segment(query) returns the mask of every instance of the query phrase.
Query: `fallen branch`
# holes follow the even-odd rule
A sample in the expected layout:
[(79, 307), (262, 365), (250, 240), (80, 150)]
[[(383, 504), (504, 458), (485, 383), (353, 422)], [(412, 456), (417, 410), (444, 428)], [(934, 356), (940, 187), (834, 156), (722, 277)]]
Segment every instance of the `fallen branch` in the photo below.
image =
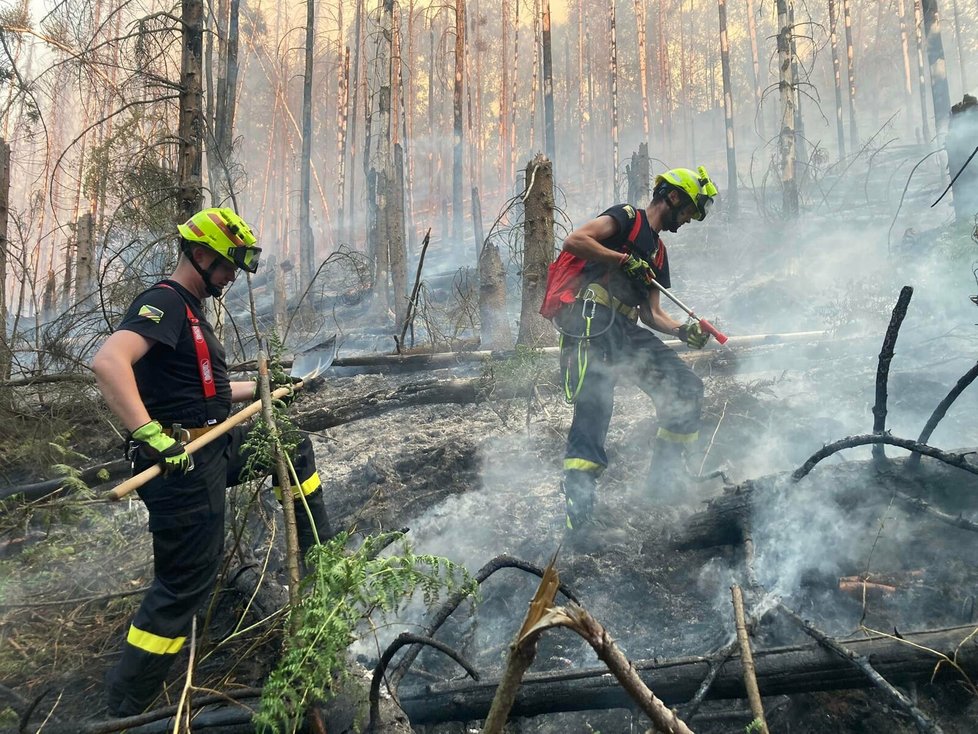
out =
[[(488, 561), (474, 576), (476, 582), (479, 586), (496, 572), (505, 568), (516, 568), (543, 578), (545, 570), (533, 564), (506, 554), (501, 554)], [(464, 590), (458, 590), (443, 603), (423, 632), (423, 637), (432, 638), (455, 610), (469, 595)], [(389, 678), (391, 685), (396, 688), (420, 652), (421, 646), (412, 645), (394, 668)], [(564, 596), (573, 601), (578, 602), (578, 598), (574, 591), (558, 579), (558, 589)]]
[(687, 720), (695, 717), (700, 706), (709, 691), (721, 668), (731, 656), (739, 648), (739, 641), (736, 637), (733, 641), (719, 649), (709, 658), (709, 671), (690, 701), (681, 708), (681, 716)]
[(738, 642), (741, 653), (741, 660), (748, 699), (758, 731), (762, 734), (768, 734), (768, 727), (765, 716), (755, 673), (755, 668), (746, 625), (742, 592), (739, 586), (735, 584), (731, 588), (732, 600), (735, 616), (735, 622)]
[(668, 734), (693, 734), (686, 724), (655, 695), (642, 679), (632, 662), (624, 655), (601, 624), (581, 607), (575, 604), (551, 609), (531, 632), (557, 626), (569, 628), (578, 634), (588, 643), (633, 700), (637, 703), (650, 719), (658, 731)]
[[(53, 479), (45, 480), (29, 484), (7, 487), (0, 489), (0, 501), (22, 494), (22, 500), (30, 502), (41, 500), (70, 486), (70, 479), (65, 477), (58, 477)], [(103, 463), (80, 470), (78, 478), (87, 485), (95, 486), (127, 476), (131, 471), (131, 462), (123, 460), (117, 460)]]
[(800, 467), (791, 474), (793, 481), (798, 481), (808, 474), (820, 461), (843, 449), (870, 444), (887, 444), (896, 446), (931, 457), (974, 474), (978, 474), (978, 467), (968, 461), (965, 454), (951, 454), (915, 441), (899, 438), (885, 435), (858, 435), (845, 438), (827, 445), (814, 454)]
[(429, 637), (402, 632), (385, 650), (373, 672), (369, 696), (370, 711), (367, 732), (374, 732), (380, 720), (379, 706), (380, 686), (390, 661), (400, 648), (405, 645), (427, 645), (439, 650), (447, 655), (462, 667), (470, 677), (477, 681), (481, 678), (473, 666), (451, 647)]
[(544, 572), (530, 605), (520, 630), (510, 648), (505, 670), (497, 688), (482, 730), (482, 734), (501, 734), (513, 705), (524, 675), (535, 658), (537, 642), (541, 633), (546, 627), (535, 629), (552, 608), (559, 584), (559, 577), (555, 567), (557, 556), (556, 552)]
[(779, 601), (777, 606), (778, 610), (824, 647), (842, 659), (850, 663), (859, 670), (894, 703), (911, 717), (919, 731), (931, 734), (942, 734), (942, 729), (923, 714), (908, 697), (898, 690), (877, 672), (865, 657), (846, 647), (817, 628)]

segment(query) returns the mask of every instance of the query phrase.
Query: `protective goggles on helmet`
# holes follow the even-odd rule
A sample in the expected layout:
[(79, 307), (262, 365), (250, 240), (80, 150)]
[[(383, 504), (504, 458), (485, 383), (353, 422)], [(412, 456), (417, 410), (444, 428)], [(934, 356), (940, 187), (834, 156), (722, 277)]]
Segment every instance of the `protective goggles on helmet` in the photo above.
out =
[(256, 273), (258, 268), (260, 255), (262, 251), (261, 247), (249, 246), (238, 246), (236, 247), (229, 247), (226, 252), (226, 257), (233, 262), (235, 266), (252, 274)]

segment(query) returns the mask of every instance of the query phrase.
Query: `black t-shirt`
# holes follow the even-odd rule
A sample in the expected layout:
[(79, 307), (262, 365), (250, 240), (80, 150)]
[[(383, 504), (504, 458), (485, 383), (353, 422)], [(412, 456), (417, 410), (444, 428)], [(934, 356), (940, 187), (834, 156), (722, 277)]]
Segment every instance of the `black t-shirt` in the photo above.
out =
[[(146, 290), (134, 300), (118, 328), (134, 332), (154, 341), (153, 346), (133, 367), (140, 396), (150, 415), (167, 427), (177, 421), (185, 427), (201, 427), (212, 421), (223, 421), (230, 414), (231, 392), (223, 347), (204, 317), (200, 301), (174, 281), (165, 280), (169, 288), (158, 285)], [(198, 320), (208, 348), (216, 395), (206, 401), (198, 364), (198, 358), (187, 312), (188, 305)]]
[[(643, 216), (638, 235), (632, 248), (632, 254), (646, 260), (651, 267), (656, 281), (665, 288), (671, 287), (669, 263), (665, 245), (648, 224), (647, 217)], [(603, 276), (602, 270), (607, 268), (608, 278), (608, 288), (611, 294), (627, 305), (633, 306), (647, 302), (652, 287), (637, 283), (629, 278), (617, 267), (591, 262), (585, 269), (585, 274), (594, 281)], [(600, 215), (609, 216), (615, 221), (618, 227), (616, 234), (601, 242), (604, 246), (619, 252), (625, 251), (628, 240), (628, 236), (634, 225), (637, 213), (635, 208), (627, 204), (611, 206)]]

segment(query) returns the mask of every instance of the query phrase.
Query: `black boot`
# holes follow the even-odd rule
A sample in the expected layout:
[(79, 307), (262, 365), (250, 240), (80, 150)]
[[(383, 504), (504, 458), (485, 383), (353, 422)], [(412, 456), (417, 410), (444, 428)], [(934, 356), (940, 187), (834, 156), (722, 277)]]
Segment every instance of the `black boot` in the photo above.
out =
[(689, 475), (686, 469), (684, 454), (684, 444), (656, 437), (653, 446), (653, 454), (648, 476), (647, 499), (653, 505), (670, 505), (682, 503), (689, 489)]
[(579, 530), (592, 523), (596, 481), (595, 473), (575, 470), (566, 470), (564, 476), (562, 487), (565, 496), (566, 508), (566, 527), (570, 532)]

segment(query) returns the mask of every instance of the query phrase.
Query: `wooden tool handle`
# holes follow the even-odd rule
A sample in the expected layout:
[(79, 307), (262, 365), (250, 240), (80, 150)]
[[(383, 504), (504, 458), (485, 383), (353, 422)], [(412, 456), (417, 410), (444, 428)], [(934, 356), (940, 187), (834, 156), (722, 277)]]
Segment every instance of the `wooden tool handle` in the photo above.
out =
[[(199, 449), (225, 434), (234, 427), (249, 419), (261, 410), (262, 404), (260, 398), (244, 408), (196, 439), (187, 444), (186, 448), (187, 454), (192, 454)], [(133, 491), (161, 474), (161, 468), (158, 463), (154, 465), (118, 485), (106, 494), (108, 500), (118, 501)], [(304, 383), (298, 382), (291, 386), (282, 386), (270, 394), (272, 399), (280, 398), (301, 387)]]

